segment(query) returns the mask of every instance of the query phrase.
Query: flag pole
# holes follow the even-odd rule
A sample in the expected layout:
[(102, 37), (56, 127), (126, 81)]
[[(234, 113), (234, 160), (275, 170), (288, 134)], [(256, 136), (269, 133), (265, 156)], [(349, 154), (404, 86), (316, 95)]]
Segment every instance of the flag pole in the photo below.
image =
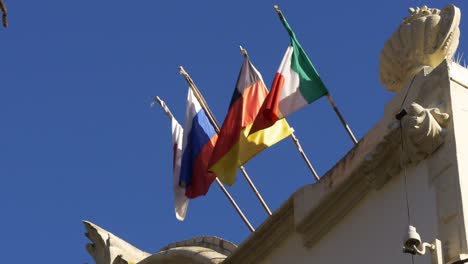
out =
[(161, 100), (159, 96), (155, 96), (152, 102), (151, 103), (151, 107), (153, 107), (157, 101), (165, 113), (168, 117), (170, 120), (175, 119), (175, 118), (170, 110), (163, 100)]
[(309, 160), (302, 147), (300, 143), (298, 138), (296, 137), (294, 133), (293, 132), (290, 136), (290, 137), (295, 144), (297, 148), (303, 159), (307, 165), (309, 169), (312, 173), (317, 182), (318, 181), (321, 180), (316, 171)]
[[(349, 126), (344, 119), (342, 115), (338, 109), (336, 105), (329, 92), (328, 92), (326, 96), (334, 111), (340, 120), (340, 121), (351, 139), (356, 146), (358, 143), (358, 142), (354, 135)], [(285, 20), (286, 20), (284, 15), (280, 9), (279, 9), (278, 5), (274, 5), (273, 7), (282, 21)]]
[[(317, 182), (318, 181), (321, 180), (316, 171), (309, 160), (307, 156), (303, 150), (301, 145), (298, 139), (295, 135), (293, 131), (290, 136), (290, 137), (296, 146), (299, 152), (306, 163), (309, 169), (312, 173)], [(239, 45), (241, 54), (246, 58), (248, 58), (248, 54), (246, 50), (241, 45), (240, 47)]]
[[(217, 133), (219, 133), (220, 129), (219, 123), (218, 123), (201, 93), (187, 72), (183, 68), (182, 66), (179, 66), (179, 70), (180, 74), (184, 76), (187, 82), (194, 93), (196, 97), (200, 102), (203, 108), (207, 113), (209, 118)], [(240, 166), (239, 168), (247, 181), (249, 185), (259, 200), (265, 210), (270, 217), (272, 213), (268, 206), (261, 195), (245, 170), (244, 166)]]
[(333, 109), (340, 120), (343, 126), (351, 139), (356, 146), (358, 143), (358, 142), (354, 135), (349, 126), (344, 119), (334, 101), (330, 93), (327, 93), (327, 98)]
[[(223, 185), (217, 177), (216, 179), (215, 179), (218, 185), (231, 203), (236, 210), (239, 215), (250, 230), (252, 232), (256, 231), (255, 230), (240, 208), (237, 204), (233, 198)], [(152, 102), (151, 103), (151, 107), (153, 107), (157, 101), (165, 113), (171, 121), (174, 117), (172, 113), (168, 107), (163, 100), (160, 99), (159, 96), (155, 96)]]

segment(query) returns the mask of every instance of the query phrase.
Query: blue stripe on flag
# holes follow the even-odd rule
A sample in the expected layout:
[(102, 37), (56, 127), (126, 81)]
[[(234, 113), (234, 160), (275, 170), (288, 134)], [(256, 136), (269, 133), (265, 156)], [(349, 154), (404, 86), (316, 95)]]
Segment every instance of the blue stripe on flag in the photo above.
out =
[(193, 165), (201, 151), (206, 144), (210, 142), (210, 140), (216, 133), (213, 127), (209, 121), (204, 111), (202, 109), (194, 116), (192, 126), (190, 130), (189, 134), (187, 138), (187, 144), (183, 154), (180, 178), (180, 186), (187, 186), (191, 183), (193, 171)]

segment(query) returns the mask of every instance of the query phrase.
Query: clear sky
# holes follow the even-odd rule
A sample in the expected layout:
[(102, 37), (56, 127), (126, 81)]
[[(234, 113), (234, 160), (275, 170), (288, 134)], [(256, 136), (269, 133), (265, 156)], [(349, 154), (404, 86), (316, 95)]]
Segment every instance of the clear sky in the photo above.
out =
[[(211, 1), (121, 1), (5, 0), (9, 13), (10, 28), (0, 30), (0, 214), (2, 263), (93, 263), (85, 248), (86, 240), (81, 220), (92, 221), (143, 250), (154, 253), (169, 243), (198, 236), (215, 235), (238, 244), (251, 234), (217, 186), (213, 184), (207, 196), (191, 201), (185, 222), (178, 222), (174, 215), (172, 187), (172, 162), (170, 122), (159, 107), (149, 108), (152, 97), (159, 94), (182, 124), (184, 119), (187, 84), (176, 68), (181, 65), (189, 72), (220, 122), (224, 119), (242, 61), (238, 46), (244, 46), (269, 87), (290, 40), (272, 6), (279, 4), (289, 22), (357, 137), (361, 139), (382, 115), (384, 105), (393, 95), (383, 89), (378, 80), (378, 59), (384, 43), (408, 13), (406, 8), (425, 5), (442, 9), (448, 1)], [(321, 99), (288, 118), (317, 172), (322, 175), (347, 153), (353, 146), (326, 99)], [(260, 154), (245, 166), (252, 179), (271, 208), (276, 210), (297, 188), (315, 182), (291, 140), (287, 139)], [(237, 183), (229, 190), (254, 226), (258, 227), (267, 216), (240, 173)], [(462, 15), (459, 54), (468, 50), (465, 32), (468, 25), (467, 15)], [(457, 0), (455, 4), (463, 11), (468, 9), (467, 1)]]

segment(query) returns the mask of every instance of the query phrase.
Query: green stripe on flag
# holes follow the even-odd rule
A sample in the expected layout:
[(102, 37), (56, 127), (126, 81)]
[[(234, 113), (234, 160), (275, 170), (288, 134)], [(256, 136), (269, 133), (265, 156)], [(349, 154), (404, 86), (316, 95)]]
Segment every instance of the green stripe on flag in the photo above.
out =
[(291, 39), (291, 44), (293, 47), (293, 55), (292, 59), (291, 64), (292, 69), (299, 75), (300, 83), (299, 89), (302, 95), (308, 103), (312, 103), (314, 101), (327, 94), (328, 92), (324, 84), (310, 60), (305, 52), (296, 38), (295, 34), (283, 16), (280, 16), (281, 20), (289, 35)]
[(299, 89), (302, 95), (308, 103), (312, 103), (314, 101), (327, 94), (328, 91), (322, 81), (314, 67), (305, 52), (295, 38), (291, 40), (293, 47), (293, 55), (291, 65), (292, 69), (299, 75), (300, 83)]

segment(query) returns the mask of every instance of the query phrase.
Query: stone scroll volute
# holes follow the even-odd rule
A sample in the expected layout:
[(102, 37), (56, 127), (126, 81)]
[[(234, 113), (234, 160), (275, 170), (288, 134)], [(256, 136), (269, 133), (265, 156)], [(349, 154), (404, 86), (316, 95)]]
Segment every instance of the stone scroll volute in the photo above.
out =
[(401, 119), (402, 147), (406, 156), (406, 160), (410, 163), (416, 163), (424, 159), (434, 152), (438, 148), (441, 146), (444, 140), (444, 128), (449, 118), (448, 113), (443, 113), (437, 108), (425, 108), (418, 104), (413, 102), (406, 110), (407, 114)]

